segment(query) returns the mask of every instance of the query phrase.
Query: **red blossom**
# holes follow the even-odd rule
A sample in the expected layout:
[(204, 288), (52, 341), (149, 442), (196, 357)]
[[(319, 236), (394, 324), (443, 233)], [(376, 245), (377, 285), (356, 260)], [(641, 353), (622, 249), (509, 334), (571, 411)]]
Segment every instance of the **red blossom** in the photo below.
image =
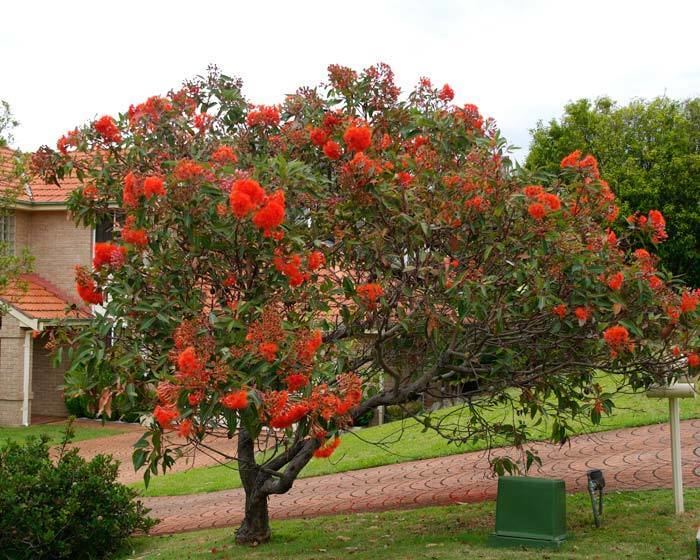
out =
[(376, 283), (370, 283), (358, 286), (357, 293), (364, 304), (368, 309), (373, 310), (377, 308), (377, 301), (384, 293), (382, 286)]
[(308, 274), (301, 272), (301, 258), (297, 255), (293, 255), (285, 259), (285, 258), (278, 256), (273, 259), (273, 264), (276, 269), (288, 278), (290, 286), (295, 287), (299, 286), (308, 279)]
[(543, 194), (545, 189), (540, 185), (527, 185), (523, 190), (525, 195), (529, 198), (536, 198)]
[(277, 344), (273, 342), (262, 342), (258, 347), (258, 351), (263, 358), (264, 359), (269, 362), (275, 362), (279, 348)]
[(177, 363), (178, 373), (185, 377), (197, 377), (203, 371), (204, 366), (197, 355), (196, 349), (192, 346), (188, 346), (177, 355)]
[(684, 291), (681, 295), (681, 300), (680, 309), (682, 313), (690, 313), (694, 312), (697, 308), (700, 301), (700, 289), (693, 291)]
[(449, 84), (444, 84), (439, 93), (437, 94), (440, 100), (448, 102), (454, 100), (454, 91)]
[(124, 264), (126, 256), (126, 248), (122, 246), (114, 244), (110, 242), (106, 242), (102, 243), (96, 243), (94, 249), (93, 265), (95, 269), (99, 269), (106, 265), (107, 265), (113, 268), (119, 268)]
[(237, 163), (238, 159), (230, 146), (222, 145), (213, 152), (211, 156), (211, 160), (220, 165), (231, 164)]
[(612, 356), (615, 357), (620, 353), (627, 351), (633, 351), (634, 345), (629, 339), (629, 332), (624, 326), (618, 325), (610, 327), (604, 331), (603, 336), (604, 340), (610, 347)]
[(340, 444), (340, 438), (337, 436), (325, 444), (314, 451), (314, 457), (319, 458), (326, 458), (330, 457)]
[(543, 219), (546, 215), (546, 210), (544, 206), (540, 203), (531, 203), (528, 207), (528, 212), (532, 218), (539, 221)]
[(246, 122), (249, 127), (262, 126), (277, 126), (280, 121), (280, 113), (278, 107), (272, 106), (261, 105), (249, 112), (246, 118)]
[(624, 275), (622, 272), (618, 272), (610, 276), (607, 280), (607, 284), (610, 289), (616, 291), (620, 289), (624, 281)]
[(310, 380), (309, 376), (299, 373), (294, 373), (285, 377), (284, 381), (287, 386), (288, 390), (293, 392), (303, 388), (309, 384)]
[(312, 251), (307, 258), (307, 267), (310, 271), (314, 271), (318, 269), (325, 264), (326, 260), (324, 254), (320, 251)]
[(78, 266), (76, 268), (76, 290), (83, 301), (92, 305), (99, 305), (103, 303), (103, 297), (94, 280), (85, 268)]
[(143, 186), (144, 193), (146, 198), (150, 199), (155, 196), (164, 196), (165, 194), (164, 182), (162, 178), (155, 176), (149, 176), (144, 179)]
[(165, 407), (158, 404), (153, 411), (153, 415), (155, 419), (162, 429), (167, 429), (172, 427), (172, 422), (177, 418), (179, 414), (176, 408), (172, 406)]
[(575, 316), (579, 319), (579, 322), (583, 324), (589, 319), (591, 315), (590, 310), (586, 307), (580, 307), (575, 308), (574, 312)]
[(192, 181), (204, 175), (204, 168), (192, 160), (184, 159), (177, 162), (173, 174), (178, 181)]
[(277, 191), (270, 196), (260, 210), (256, 212), (253, 218), (253, 223), (259, 228), (265, 231), (266, 235), (271, 231), (277, 228), (283, 223), (285, 215), (285, 199), (283, 191)]
[(116, 121), (110, 116), (106, 115), (94, 122), (93, 126), (97, 133), (108, 143), (119, 143), (122, 139), (120, 132), (116, 124)]
[(124, 178), (123, 182), (122, 203), (125, 209), (135, 208), (138, 204), (138, 200), (143, 193), (143, 186), (139, 184), (139, 182), (133, 172), (129, 172)]
[(328, 158), (332, 160), (336, 160), (340, 158), (342, 154), (341, 148), (339, 144), (335, 141), (329, 140), (323, 146), (323, 152)]
[(135, 224), (135, 217), (131, 215), (127, 217), (127, 219), (121, 231), (122, 240), (127, 243), (141, 247), (145, 247), (148, 243), (148, 236), (145, 229), (137, 229), (133, 227)]
[(371, 144), (371, 129), (366, 125), (362, 125), (360, 126), (350, 126), (345, 132), (343, 136), (343, 140), (350, 151), (361, 152), (367, 149)]
[(232, 185), (229, 200), (233, 214), (238, 218), (242, 218), (246, 216), (262, 204), (265, 198), (265, 192), (258, 182), (252, 179), (245, 178), (235, 181)]
[(700, 367), (700, 355), (694, 352), (691, 352), (687, 354), (687, 358), (688, 364), (690, 368), (696, 368)]
[(413, 181), (414, 178), (412, 174), (404, 171), (403, 171), (396, 174), (396, 179), (399, 185), (405, 188), (409, 186)]
[(558, 316), (562, 319), (566, 316), (567, 312), (567, 308), (566, 305), (562, 304), (557, 304), (559, 305), (552, 307), (552, 312)]
[(328, 133), (325, 129), (321, 128), (312, 128), (309, 134), (311, 142), (316, 146), (321, 147), (328, 141)]
[(225, 407), (232, 410), (240, 410), (244, 409), (248, 407), (248, 394), (246, 390), (242, 389), (230, 393), (226, 395), (220, 399), (220, 403)]

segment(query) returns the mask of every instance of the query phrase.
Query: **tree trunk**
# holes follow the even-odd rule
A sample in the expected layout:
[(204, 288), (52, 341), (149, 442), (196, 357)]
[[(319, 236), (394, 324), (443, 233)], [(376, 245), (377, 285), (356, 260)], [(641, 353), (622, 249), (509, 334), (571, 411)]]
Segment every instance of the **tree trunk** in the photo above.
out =
[(255, 453), (254, 442), (247, 430), (241, 427), (238, 437), (238, 451), (239, 473), (245, 493), (245, 518), (236, 532), (236, 543), (255, 546), (269, 541), (271, 534), (269, 522), (268, 502), (267, 495), (259, 492), (259, 486), (262, 482), (259, 478), (260, 470), (255, 461)]
[(246, 491), (245, 517), (243, 521), (236, 532), (236, 542), (239, 544), (254, 546), (264, 543), (270, 540), (271, 532), (269, 523), (268, 502), (267, 497), (258, 498), (248, 496)]

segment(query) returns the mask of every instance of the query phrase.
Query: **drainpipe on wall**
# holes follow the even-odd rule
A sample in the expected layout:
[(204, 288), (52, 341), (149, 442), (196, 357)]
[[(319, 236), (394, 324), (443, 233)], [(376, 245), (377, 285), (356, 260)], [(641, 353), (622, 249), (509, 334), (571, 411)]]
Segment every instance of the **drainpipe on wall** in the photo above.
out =
[(31, 353), (33, 340), (31, 331), (27, 329), (25, 332), (23, 370), (23, 396), (22, 419), (22, 424), (25, 426), (29, 426), (30, 422), (29, 405), (31, 368)]

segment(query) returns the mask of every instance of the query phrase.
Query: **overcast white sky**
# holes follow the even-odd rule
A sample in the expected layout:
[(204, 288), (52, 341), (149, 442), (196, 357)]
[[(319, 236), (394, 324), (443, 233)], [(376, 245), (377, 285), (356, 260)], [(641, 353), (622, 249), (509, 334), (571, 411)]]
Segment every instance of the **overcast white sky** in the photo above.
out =
[(301, 85), (312, 85), (325, 78), (327, 64), (340, 63), (359, 69), (381, 60), (393, 66), (400, 85), (406, 90), (425, 74), (438, 86), (447, 81), (456, 90), (456, 103), (475, 102), (485, 115), (495, 117), (510, 142), (527, 147), (529, 130), (539, 120), (559, 116), (566, 101), (607, 94), (618, 100), (664, 95), (681, 98), (700, 95), (700, 44), (697, 27), (700, 16), (699, 1), (517, 1), (513, 0), (355, 1), (177, 1), (41, 1), (23, 0), (0, 5), (0, 98), (8, 101), (21, 124), (15, 131), (15, 145), (27, 151), (54, 141), (70, 127), (106, 113), (115, 114), (153, 94), (163, 93), (215, 62), (226, 73), (244, 78), (246, 95), (252, 102), (275, 103)]

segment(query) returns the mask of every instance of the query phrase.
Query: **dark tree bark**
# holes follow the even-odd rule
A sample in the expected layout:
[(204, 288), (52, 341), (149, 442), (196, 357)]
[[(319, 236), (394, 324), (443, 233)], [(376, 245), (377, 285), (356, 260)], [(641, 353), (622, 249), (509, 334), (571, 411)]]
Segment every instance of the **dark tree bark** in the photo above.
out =
[(255, 451), (254, 440), (245, 429), (241, 427), (238, 437), (238, 450), (239, 472), (246, 498), (245, 503), (245, 516), (243, 521), (236, 532), (236, 540), (237, 544), (254, 545), (261, 544), (270, 540), (271, 532), (269, 523), (268, 496), (260, 491), (261, 482), (260, 477), (261, 472), (255, 460)]

